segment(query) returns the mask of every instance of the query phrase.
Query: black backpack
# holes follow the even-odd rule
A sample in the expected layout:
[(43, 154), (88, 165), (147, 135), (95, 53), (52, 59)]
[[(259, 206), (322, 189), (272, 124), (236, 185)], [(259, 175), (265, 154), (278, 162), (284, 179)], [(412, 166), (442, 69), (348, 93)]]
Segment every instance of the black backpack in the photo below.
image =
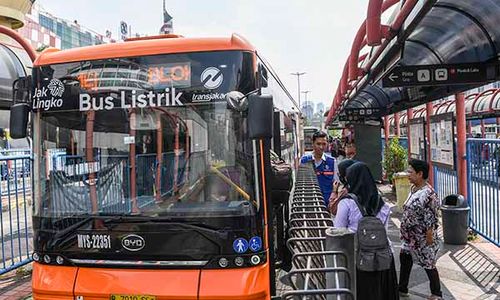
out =
[(367, 271), (371, 272), (376, 271), (382, 271), (390, 269), (390, 267), (392, 260), (392, 252), (388, 241), (387, 234), (384, 224), (379, 218), (367, 214), (365, 208), (359, 204), (357, 196), (353, 194), (348, 194), (348, 197), (354, 200), (363, 216), (359, 221), (356, 236), (357, 241), (356, 262), (357, 268), (362, 271)]

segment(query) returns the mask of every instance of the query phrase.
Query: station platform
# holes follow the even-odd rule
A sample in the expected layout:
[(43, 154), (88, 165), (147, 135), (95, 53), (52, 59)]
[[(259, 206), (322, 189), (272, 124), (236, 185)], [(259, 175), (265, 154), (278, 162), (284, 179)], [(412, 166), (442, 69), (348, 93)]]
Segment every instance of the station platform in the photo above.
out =
[[(498, 298), (500, 294), (500, 248), (487, 240), (477, 237), (477, 239), (469, 242), (465, 245), (451, 245), (442, 243), (438, 256), (439, 256), (437, 267), (440, 277), (442, 290), (444, 299), (475, 300), (484, 299), (493, 300)], [(384, 185), (378, 187), (393, 207), (389, 227), (389, 234), (395, 254), (396, 269), (399, 277), (399, 257), (400, 247), (399, 230), (401, 214), (395, 208), (396, 200), (390, 185)], [(416, 300), (425, 299), (430, 295), (429, 284), (425, 271), (415, 263), (411, 272), (409, 292), (410, 297), (401, 299), (412, 299)]]
[[(470, 242), (466, 245), (458, 246), (443, 244), (440, 250), (437, 267), (440, 275), (443, 294), (443, 299), (472, 300), (490, 300), (499, 299), (500, 291), (500, 249), (488, 241), (479, 237), (475, 240)], [(26, 300), (31, 299), (31, 281), (30, 272), (31, 266), (27, 265), (22, 271), (13, 271), (0, 277), (0, 300)], [(389, 234), (395, 254), (396, 268), (399, 273), (399, 254), (400, 248), (399, 236), (400, 214), (394, 209), (396, 201), (390, 185), (382, 185), (378, 187), (393, 207), (389, 229)], [(414, 264), (410, 280), (410, 297), (401, 299), (417, 300), (426, 299), (430, 293), (427, 277), (423, 269)], [(278, 281), (277, 292), (282, 293), (290, 288)], [(284, 271), (278, 271), (280, 275), (284, 275)]]

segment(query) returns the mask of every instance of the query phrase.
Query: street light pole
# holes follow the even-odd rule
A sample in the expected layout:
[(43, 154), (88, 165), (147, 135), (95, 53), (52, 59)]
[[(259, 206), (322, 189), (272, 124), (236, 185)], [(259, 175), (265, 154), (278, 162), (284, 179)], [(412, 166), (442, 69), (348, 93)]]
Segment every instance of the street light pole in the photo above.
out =
[(305, 74), (307, 73), (305, 72), (294, 72), (296, 73), (291, 73), (289, 74), (297, 76), (298, 92), (298, 102), (299, 110), (301, 109), (300, 98), (301, 91), (300, 90), (300, 76), (304, 75)]
[(306, 90), (308, 91), (302, 91), (301, 93), (305, 94), (305, 100), (307, 103), (307, 94), (311, 92), (312, 91)]

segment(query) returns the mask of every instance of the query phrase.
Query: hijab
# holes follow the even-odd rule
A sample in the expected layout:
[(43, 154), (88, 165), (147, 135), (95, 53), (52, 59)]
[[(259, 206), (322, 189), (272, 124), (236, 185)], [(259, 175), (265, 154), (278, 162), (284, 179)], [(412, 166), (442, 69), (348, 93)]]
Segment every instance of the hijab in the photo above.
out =
[(338, 164), (338, 166), (339, 180), (343, 183), (341, 184), (347, 185), (346, 176), (346, 172), (348, 168), (352, 165), (358, 161), (347, 159), (342, 161)]
[(374, 216), (378, 214), (384, 203), (380, 196), (372, 175), (367, 165), (361, 162), (357, 162), (348, 167), (346, 177), (349, 192), (357, 196), (359, 204), (365, 208), (367, 214)]

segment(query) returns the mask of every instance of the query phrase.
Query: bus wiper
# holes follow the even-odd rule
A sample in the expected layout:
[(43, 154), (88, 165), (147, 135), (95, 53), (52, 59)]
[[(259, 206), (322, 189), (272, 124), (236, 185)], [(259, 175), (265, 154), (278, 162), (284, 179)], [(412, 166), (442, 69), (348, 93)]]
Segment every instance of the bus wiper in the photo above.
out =
[[(68, 233), (70, 233), (88, 223), (94, 220), (101, 220), (104, 218), (103, 222), (106, 223), (111, 216), (103, 214), (76, 214), (74, 215), (66, 216), (54, 222), (54, 227), (58, 227), (60, 229), (56, 232), (56, 236), (63, 236)], [(69, 225), (66, 227), (63, 225)]]
[(193, 229), (200, 229), (208, 231), (213, 233), (215, 232), (219, 233), (220, 231), (212, 227), (202, 223), (190, 223), (180, 222), (174, 218), (170, 217), (152, 216), (142, 216), (120, 215), (108, 215), (104, 221), (105, 223), (121, 221), (131, 223), (166, 223), (169, 225), (188, 228)]
[[(207, 239), (219, 247), (228, 240), (228, 232), (226, 231), (215, 230), (204, 224), (196, 224), (177, 222), (171, 222), (167, 221), (167, 224), (184, 228), (193, 230)], [(165, 222), (160, 219), (158, 222)], [(216, 238), (214, 241), (214, 237)]]
[[(112, 222), (142, 223), (164, 223), (169, 226), (193, 230), (200, 234), (209, 240), (217, 244), (219, 244), (228, 238), (228, 232), (222, 230), (218, 230), (213, 228), (212, 227), (202, 223), (188, 223), (180, 222), (171, 217), (167, 217), (149, 216), (151, 217), (139, 216), (121, 215), (119, 216), (110, 216), (104, 221), (105, 223)], [(213, 237), (217, 237), (217, 241), (213, 241)]]
[(55, 234), (56, 237), (60, 237), (64, 236), (69, 233), (70, 233), (79, 228), (83, 225), (88, 223), (88, 222), (93, 220), (95, 217), (94, 215), (90, 215), (86, 214), (87, 215), (75, 215), (69, 216), (58, 220), (53, 224), (64, 224), (62, 223), (67, 222), (69, 223), (71, 219), (72, 220), (77, 219), (75, 218), (81, 219), (70, 225), (68, 227), (60, 228)]

